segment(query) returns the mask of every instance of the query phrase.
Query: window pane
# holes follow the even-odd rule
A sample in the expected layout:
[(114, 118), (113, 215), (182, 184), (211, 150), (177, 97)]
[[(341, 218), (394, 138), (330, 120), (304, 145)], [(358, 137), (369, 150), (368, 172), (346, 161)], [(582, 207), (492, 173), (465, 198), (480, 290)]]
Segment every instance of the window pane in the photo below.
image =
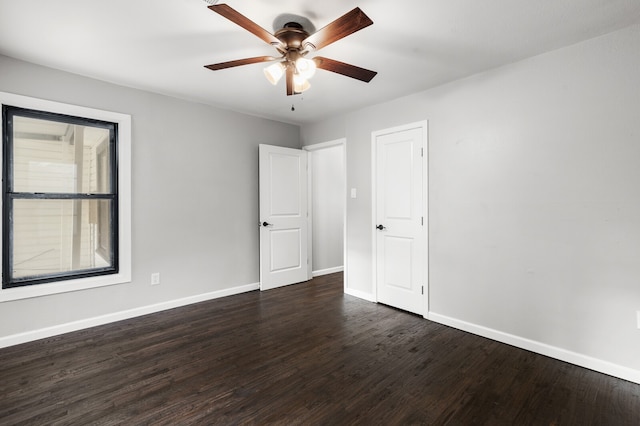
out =
[(112, 200), (86, 200), (18, 199), (14, 201), (13, 270), (13, 277), (18, 278), (114, 266), (111, 256), (111, 226), (109, 213)]
[(14, 192), (85, 193), (111, 193), (110, 160), (109, 149), (110, 133), (109, 129), (84, 125), (77, 125), (55, 121), (18, 116), (14, 116), (13, 135)]

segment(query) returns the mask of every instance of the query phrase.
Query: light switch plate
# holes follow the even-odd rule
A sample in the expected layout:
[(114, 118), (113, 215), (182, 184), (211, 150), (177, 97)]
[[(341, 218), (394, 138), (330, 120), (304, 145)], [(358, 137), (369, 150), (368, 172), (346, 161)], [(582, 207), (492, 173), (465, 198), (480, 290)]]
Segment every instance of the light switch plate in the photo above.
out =
[(350, 195), (350, 197), (355, 199), (356, 197), (357, 199), (357, 189), (355, 188), (351, 188)]

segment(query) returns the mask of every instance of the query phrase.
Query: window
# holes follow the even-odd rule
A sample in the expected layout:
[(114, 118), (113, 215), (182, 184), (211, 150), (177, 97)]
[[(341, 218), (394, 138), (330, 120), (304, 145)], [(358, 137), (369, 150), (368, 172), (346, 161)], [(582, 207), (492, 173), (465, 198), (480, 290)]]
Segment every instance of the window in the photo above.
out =
[[(2, 108), (2, 286), (0, 300), (27, 297), (130, 281), (130, 174), (129, 147), (130, 117), (124, 115), (0, 93)], [(27, 287), (39, 289), (27, 291)]]

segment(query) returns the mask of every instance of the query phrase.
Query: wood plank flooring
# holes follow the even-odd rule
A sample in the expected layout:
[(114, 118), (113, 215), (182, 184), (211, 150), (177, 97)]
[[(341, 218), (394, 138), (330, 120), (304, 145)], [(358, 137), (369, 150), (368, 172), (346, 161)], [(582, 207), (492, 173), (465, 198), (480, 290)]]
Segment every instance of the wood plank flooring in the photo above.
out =
[(343, 294), (341, 273), (317, 278), (309, 282), (261, 293), (257, 291), (210, 301), (0, 350), (0, 425), (234, 425), (238, 424), (327, 425), (575, 425), (640, 426), (640, 386), (440, 325), (410, 314)]

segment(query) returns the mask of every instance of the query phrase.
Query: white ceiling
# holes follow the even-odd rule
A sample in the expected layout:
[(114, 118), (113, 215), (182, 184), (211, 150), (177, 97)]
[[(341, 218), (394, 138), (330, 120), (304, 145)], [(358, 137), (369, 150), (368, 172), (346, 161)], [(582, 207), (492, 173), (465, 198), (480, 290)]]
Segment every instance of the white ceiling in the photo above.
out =
[(204, 65), (249, 57), (276, 54), (275, 50), (257, 37), (208, 9), (203, 0), (0, 0), (0, 54), (116, 83), (286, 122), (301, 124), (430, 88), (447, 82), (613, 31), (640, 22), (640, 0), (404, 0), (398, 1), (352, 0), (227, 0), (229, 5), (267, 30), (274, 32), (273, 23), (281, 14), (288, 13), (306, 17), (319, 29), (358, 5), (375, 23), (319, 51), (320, 55), (379, 72), (369, 84), (320, 69), (311, 81), (312, 87), (302, 95), (286, 97), (283, 80), (274, 88), (263, 76), (264, 63), (216, 71), (205, 70)]

